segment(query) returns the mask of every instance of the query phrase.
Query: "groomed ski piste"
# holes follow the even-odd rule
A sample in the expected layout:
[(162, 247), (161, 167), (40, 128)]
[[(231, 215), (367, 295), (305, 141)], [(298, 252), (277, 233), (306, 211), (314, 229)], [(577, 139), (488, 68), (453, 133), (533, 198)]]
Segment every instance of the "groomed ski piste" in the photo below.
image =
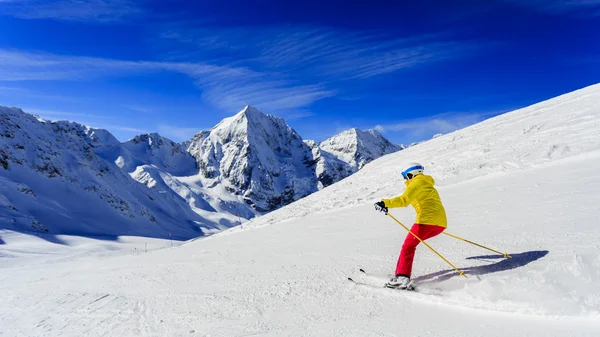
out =
[[(0, 234), (0, 336), (439, 336), (600, 336), (600, 84), (518, 110), (373, 161), (354, 175), (286, 207), (222, 233), (182, 243), (153, 239), (123, 237), (117, 242), (65, 236), (32, 236), (1, 230)], [(421, 244), (418, 248), (413, 273), (418, 292), (410, 292), (356, 285), (346, 278), (361, 278), (359, 268), (383, 277), (392, 272), (406, 231), (385, 215), (374, 210), (373, 202), (400, 194), (404, 188), (400, 172), (405, 162), (419, 161), (435, 179), (449, 218), (448, 232), (512, 255), (512, 260), (441, 234), (427, 242), (468, 275), (464, 279)], [(409, 226), (415, 217), (413, 209), (390, 209), (395, 217)]]

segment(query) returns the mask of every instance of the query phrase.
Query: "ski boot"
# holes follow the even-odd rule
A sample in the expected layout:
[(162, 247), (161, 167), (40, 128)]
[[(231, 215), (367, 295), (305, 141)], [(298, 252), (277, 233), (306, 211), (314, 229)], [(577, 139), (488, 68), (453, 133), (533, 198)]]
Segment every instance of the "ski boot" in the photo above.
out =
[(391, 278), (390, 281), (385, 284), (385, 287), (394, 289), (407, 290), (413, 290), (413, 287), (412, 282), (409, 277), (402, 275), (398, 275), (398, 276)]

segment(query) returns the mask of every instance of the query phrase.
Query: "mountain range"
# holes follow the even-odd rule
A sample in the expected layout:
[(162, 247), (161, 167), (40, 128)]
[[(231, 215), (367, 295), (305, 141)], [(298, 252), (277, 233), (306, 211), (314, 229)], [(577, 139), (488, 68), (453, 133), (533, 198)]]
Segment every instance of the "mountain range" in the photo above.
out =
[(139, 135), (123, 144), (107, 131), (65, 121), (50, 122), (16, 108), (0, 107), (0, 228), (22, 231), (40, 231), (53, 233), (98, 236), (140, 235), (152, 237), (174, 237), (184, 239), (214, 232), (239, 224), (242, 219), (249, 219), (272, 211), (348, 177), (376, 158), (401, 150), (405, 146), (393, 144), (375, 130), (349, 129), (320, 143), (304, 139), (281, 118), (265, 114), (249, 105), (232, 117), (226, 118), (210, 130), (198, 132), (189, 142), (177, 143), (155, 133)]

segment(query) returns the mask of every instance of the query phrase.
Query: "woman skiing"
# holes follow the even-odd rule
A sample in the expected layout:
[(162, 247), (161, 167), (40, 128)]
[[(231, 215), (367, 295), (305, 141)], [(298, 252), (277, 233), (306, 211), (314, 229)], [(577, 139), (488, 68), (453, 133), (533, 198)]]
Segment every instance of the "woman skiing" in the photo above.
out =
[[(385, 199), (375, 204), (377, 210), (387, 212), (388, 208), (406, 207), (412, 204), (416, 212), (416, 220), (410, 230), (423, 241), (440, 234), (447, 228), (447, 220), (445, 211), (438, 193), (434, 186), (434, 179), (430, 176), (423, 174), (424, 167), (417, 163), (410, 163), (402, 173), (405, 180), (406, 189), (402, 195), (391, 199)], [(406, 289), (411, 287), (410, 279), (415, 252), (417, 246), (420, 242), (413, 234), (408, 233), (404, 241), (397, 264), (395, 275), (385, 286), (392, 288)]]

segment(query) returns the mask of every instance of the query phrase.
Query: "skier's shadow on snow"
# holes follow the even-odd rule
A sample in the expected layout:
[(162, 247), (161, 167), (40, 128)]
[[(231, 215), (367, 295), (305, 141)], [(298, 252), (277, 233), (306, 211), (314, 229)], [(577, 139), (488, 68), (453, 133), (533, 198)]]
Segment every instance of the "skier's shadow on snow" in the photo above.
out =
[[(500, 261), (490, 264), (472, 267), (460, 268), (467, 275), (482, 275), (514, 269), (522, 267), (547, 255), (549, 251), (545, 250), (538, 251), (531, 251), (514, 254), (508, 254), (513, 258), (506, 258), (502, 255), (489, 255), (468, 257), (467, 260), (473, 260), (492, 261), (500, 259)], [(414, 279), (415, 282), (427, 283), (432, 282), (441, 282), (460, 275), (453, 269), (446, 270), (421, 276)]]

